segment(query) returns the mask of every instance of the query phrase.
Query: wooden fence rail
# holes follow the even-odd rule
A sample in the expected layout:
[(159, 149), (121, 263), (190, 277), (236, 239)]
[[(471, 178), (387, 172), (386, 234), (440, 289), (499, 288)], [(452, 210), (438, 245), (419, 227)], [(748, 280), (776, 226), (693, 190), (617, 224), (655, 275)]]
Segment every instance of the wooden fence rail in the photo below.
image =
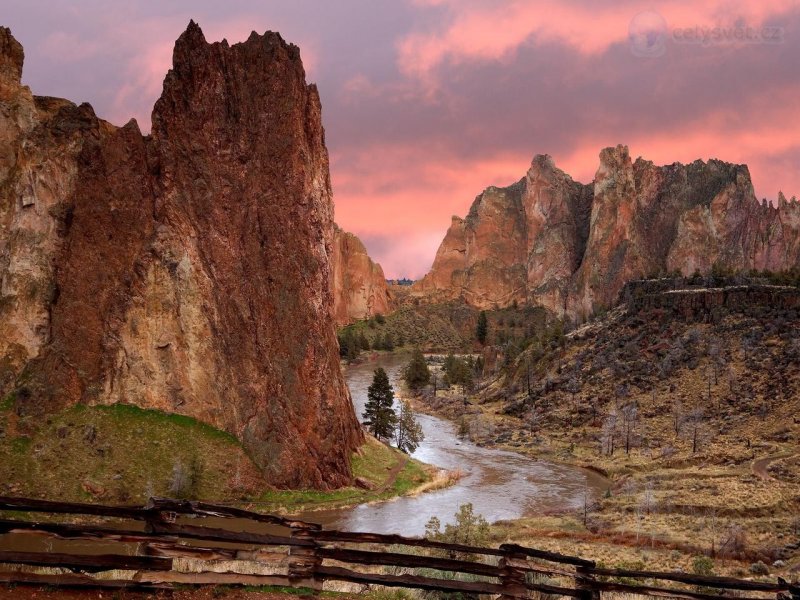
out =
[[(174, 584), (207, 585), (274, 585), (320, 589), (326, 580), (457, 593), (492, 595), (510, 599), (531, 598), (533, 594), (597, 600), (606, 592), (697, 600), (717, 600), (735, 597), (741, 600), (800, 600), (800, 586), (782, 580), (758, 581), (677, 573), (600, 568), (592, 560), (511, 544), (488, 548), (394, 535), (324, 530), (317, 524), (199, 502), (154, 498), (145, 507), (120, 507), (0, 497), (0, 511), (13, 511), (13, 518), (0, 518), (0, 583), (80, 587), (167, 589)], [(81, 523), (58, 521), (65, 515), (79, 515)], [(34, 519), (31, 513), (47, 515)]]

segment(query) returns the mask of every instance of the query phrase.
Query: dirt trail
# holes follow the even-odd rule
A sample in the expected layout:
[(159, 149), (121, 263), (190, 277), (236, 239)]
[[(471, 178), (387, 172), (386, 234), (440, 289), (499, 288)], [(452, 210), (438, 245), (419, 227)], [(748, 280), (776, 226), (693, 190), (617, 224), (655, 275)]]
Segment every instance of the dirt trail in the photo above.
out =
[(775, 480), (768, 472), (769, 465), (776, 460), (793, 457), (794, 455), (787, 453), (761, 458), (753, 461), (752, 466), (752, 473), (764, 481), (773, 481)]
[(386, 481), (375, 491), (381, 493), (387, 490), (392, 486), (393, 486), (399, 474), (409, 461), (408, 456), (404, 455), (392, 468), (389, 472)]

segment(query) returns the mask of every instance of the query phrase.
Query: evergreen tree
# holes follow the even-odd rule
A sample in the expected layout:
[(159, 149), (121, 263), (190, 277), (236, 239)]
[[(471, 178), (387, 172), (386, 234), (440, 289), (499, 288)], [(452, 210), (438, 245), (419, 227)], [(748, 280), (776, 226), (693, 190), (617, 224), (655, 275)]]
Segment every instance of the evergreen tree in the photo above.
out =
[(396, 436), (397, 449), (409, 454), (413, 453), (424, 439), (424, 434), (420, 425), (414, 416), (408, 401), (402, 400), (400, 412), (397, 425)]
[(407, 385), (414, 391), (418, 391), (429, 383), (431, 375), (423, 354), (419, 348), (415, 348), (412, 353), (411, 360), (404, 370), (404, 379)]
[(390, 333), (386, 333), (384, 340), (384, 349), (388, 351), (393, 351), (395, 346), (394, 343), (393, 339)]
[(365, 351), (370, 349), (370, 345), (369, 341), (363, 331), (359, 332), (358, 341), (360, 349)]
[(445, 381), (446, 385), (461, 385), (471, 390), (473, 383), (473, 370), (474, 366), (470, 366), (470, 362), (461, 358), (456, 357), (451, 353), (446, 358), (443, 365), (445, 373)]
[(360, 347), (358, 339), (349, 327), (338, 334), (339, 348), (341, 357), (347, 360), (354, 360), (358, 355), (360, 351)]
[(380, 367), (374, 371), (373, 383), (368, 387), (368, 397), (362, 417), (370, 432), (378, 439), (388, 439), (392, 437), (397, 421), (397, 416), (393, 407), (394, 393), (385, 370)]
[(482, 356), (477, 356), (479, 357), (475, 360), (474, 367), (474, 375), (480, 378), (483, 374), (484, 365), (484, 361)]
[(384, 338), (379, 331), (375, 336), (372, 346), (374, 350), (385, 350), (384, 343)]
[(486, 313), (485, 311), (481, 311), (478, 320), (476, 331), (476, 336), (478, 340), (481, 344), (485, 345), (488, 333), (488, 323)]

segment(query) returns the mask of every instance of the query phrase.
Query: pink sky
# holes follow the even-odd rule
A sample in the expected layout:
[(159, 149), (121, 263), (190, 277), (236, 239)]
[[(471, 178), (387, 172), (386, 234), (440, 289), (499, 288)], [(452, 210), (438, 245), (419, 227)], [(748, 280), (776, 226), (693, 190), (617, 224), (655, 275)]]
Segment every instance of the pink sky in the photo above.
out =
[[(318, 0), (142, 1), (128, 7), (98, 0), (9, 0), (0, 19), (26, 47), (25, 81), (35, 93), (91, 102), (98, 114), (119, 125), (133, 117), (148, 131), (150, 112), (170, 63), (173, 41), (194, 17), (210, 40), (243, 41), (251, 31), (276, 30), (300, 47), (309, 79), (320, 85), (338, 223), (359, 235), (390, 277), (420, 277), (428, 268), (453, 214), (465, 215), (474, 197), (489, 185), (507, 185), (522, 177), (535, 153), (551, 153), (559, 166), (583, 182), (592, 181), (600, 148), (625, 142), (633, 153), (662, 164), (714, 158), (749, 164), (758, 197), (800, 194), (800, 67), (800, 4), (781, 0), (750, 2), (703, 0), (664, 2), (617, 1), (613, 2), (516, 0)], [(651, 24), (650, 37), (630, 37), (631, 24)], [(714, 34), (718, 37), (688, 42), (687, 35)]]

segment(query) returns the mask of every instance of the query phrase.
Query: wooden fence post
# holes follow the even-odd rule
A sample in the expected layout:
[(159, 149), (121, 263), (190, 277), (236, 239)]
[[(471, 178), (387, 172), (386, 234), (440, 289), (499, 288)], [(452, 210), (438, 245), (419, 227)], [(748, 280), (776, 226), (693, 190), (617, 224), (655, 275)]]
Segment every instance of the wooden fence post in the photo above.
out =
[(322, 590), (322, 581), (318, 580), (316, 576), (317, 568), (322, 565), (322, 558), (318, 552), (319, 546), (312, 530), (291, 528), (291, 538), (311, 541), (311, 545), (297, 546), (289, 546), (288, 578), (293, 585), (300, 587), (307, 587), (318, 591)]
[(576, 566), (576, 588), (581, 592), (580, 600), (600, 600), (601, 594), (599, 590), (591, 584), (595, 581), (595, 577), (589, 568), (581, 566)]
[(526, 556), (516, 553), (513, 545), (503, 544), (499, 548), (504, 552), (498, 562), (499, 576), (500, 584), (503, 589), (499, 599), (504, 600), (515, 600), (527, 597), (526, 578), (526, 572), (515, 565), (514, 560), (526, 561)]

